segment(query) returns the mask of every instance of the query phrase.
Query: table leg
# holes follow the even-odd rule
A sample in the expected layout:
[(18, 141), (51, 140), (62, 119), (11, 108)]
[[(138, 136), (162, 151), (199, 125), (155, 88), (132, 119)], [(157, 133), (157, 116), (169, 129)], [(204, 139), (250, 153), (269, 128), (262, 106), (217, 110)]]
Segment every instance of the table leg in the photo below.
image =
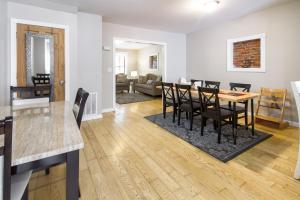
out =
[(67, 170), (66, 187), (66, 199), (69, 200), (73, 200), (78, 199), (79, 183), (79, 150), (75, 150), (77, 151), (74, 151), (67, 153), (67, 157), (66, 166)]
[(237, 132), (237, 121), (236, 106), (236, 102), (233, 102), (233, 110), (234, 114), (233, 119), (234, 135), (234, 143), (236, 146)]
[(254, 123), (254, 101), (255, 100), (251, 99), (251, 121), (252, 135), (254, 136), (255, 127), (253, 126), (255, 126)]

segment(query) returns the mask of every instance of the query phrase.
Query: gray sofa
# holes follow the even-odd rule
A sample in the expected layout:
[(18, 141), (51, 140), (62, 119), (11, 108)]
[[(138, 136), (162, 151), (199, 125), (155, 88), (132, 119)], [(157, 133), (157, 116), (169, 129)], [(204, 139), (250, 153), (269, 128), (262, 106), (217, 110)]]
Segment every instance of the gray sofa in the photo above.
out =
[(148, 74), (145, 76), (139, 76), (138, 82), (134, 84), (134, 91), (137, 91), (141, 93), (147, 94), (153, 96), (161, 96), (162, 92), (163, 91), (159, 88), (156, 87), (161, 85), (162, 78), (163, 77), (152, 74)]
[(116, 92), (120, 91), (123, 92), (125, 90), (129, 91), (128, 92), (129, 94), (130, 86), (130, 82), (127, 78), (127, 75), (123, 74), (117, 74), (116, 77)]

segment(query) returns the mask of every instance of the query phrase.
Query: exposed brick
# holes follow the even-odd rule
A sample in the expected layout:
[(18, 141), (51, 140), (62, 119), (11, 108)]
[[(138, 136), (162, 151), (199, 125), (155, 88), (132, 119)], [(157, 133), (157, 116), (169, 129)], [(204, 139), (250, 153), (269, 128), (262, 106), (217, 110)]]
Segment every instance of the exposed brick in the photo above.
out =
[(233, 62), (235, 67), (240, 68), (248, 67), (253, 68), (260, 68), (261, 63), (260, 62), (261, 57), (260, 56), (260, 46), (261, 42), (260, 39), (254, 39), (256, 40), (251, 40), (233, 43)]

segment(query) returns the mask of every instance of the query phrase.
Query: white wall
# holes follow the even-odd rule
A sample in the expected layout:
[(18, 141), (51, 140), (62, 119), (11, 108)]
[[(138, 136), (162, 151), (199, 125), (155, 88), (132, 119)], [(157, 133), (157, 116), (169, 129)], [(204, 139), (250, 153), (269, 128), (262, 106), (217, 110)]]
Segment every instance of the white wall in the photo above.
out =
[(79, 70), (78, 85), (83, 88), (90, 92), (97, 92), (98, 96), (98, 100), (97, 104), (98, 110), (99, 115), (102, 111), (102, 74), (101, 68), (102, 62), (102, 17), (97, 15), (89, 14), (80, 12), (78, 15), (78, 66)]
[[(143, 29), (132, 27), (114, 24), (108, 23), (103, 23), (103, 45), (113, 48), (113, 38), (123, 38), (139, 40), (143, 40), (155, 42), (166, 43), (167, 45), (167, 56), (166, 54), (167, 64), (166, 68), (167, 72), (167, 77), (166, 81), (177, 81), (181, 76), (186, 77), (186, 36), (183, 34), (179, 34), (159, 31)], [(113, 98), (113, 74), (112, 70), (113, 66), (113, 51), (103, 51), (103, 60), (102, 64), (103, 80), (103, 97), (103, 109), (110, 109), (114, 107)]]
[[(293, 2), (261, 11), (228, 23), (219, 25), (203, 31), (192, 33), (187, 36), (187, 75), (192, 78), (221, 81), (221, 88), (228, 88), (229, 82), (237, 82), (252, 83), (252, 91), (258, 91), (260, 87), (283, 88), (288, 88), (290, 91), (290, 81), (299, 80), (300, 72), (300, 10), (300, 1), (293, 1)], [(260, 33), (266, 33), (266, 73), (252, 73), (230, 72), (226, 72), (226, 43), (227, 39), (250, 35)], [(290, 103), (286, 117), (288, 120), (297, 121), (296, 113), (294, 107), (294, 102)]]
[(7, 9), (6, 2), (5, 0), (0, 0), (0, 44), (0, 106), (3, 106), (6, 102), (4, 101), (6, 101), (5, 97), (6, 97), (8, 93), (6, 93), (7, 91), (7, 87), (6, 89), (7, 84), (6, 73), (6, 36), (6, 31), (7, 23), (6, 25), (7, 20), (6, 13)]
[[(164, 58), (165, 60), (164, 51), (164, 46), (160, 45), (152, 45), (150, 46), (139, 50), (138, 55), (138, 71), (140, 75), (145, 75), (149, 73), (157, 75), (162, 76), (164, 67)], [(150, 69), (149, 64), (149, 57), (155, 55), (159, 55), (159, 65), (158, 69)]]
[[(65, 44), (67, 44), (65, 48), (69, 50), (69, 59), (66, 59), (66, 64), (68, 61), (70, 68), (70, 74), (69, 79), (70, 91), (68, 95), (70, 96), (70, 100), (73, 101), (75, 97), (78, 86), (78, 69), (77, 60), (78, 56), (77, 49), (78, 49), (77, 42), (77, 15), (73, 13), (70, 13), (41, 8), (38, 7), (21, 4), (16, 3), (8, 2), (8, 8), (7, 12), (8, 18), (10, 20), (13, 18), (18, 19), (27, 20), (44, 23), (48, 23), (66, 26), (69, 28), (69, 41)], [(9, 86), (11, 82), (10, 76), (11, 74), (11, 58), (10, 45), (8, 45), (8, 65), (7, 76), (9, 80), (7, 80), (7, 90), (9, 90)], [(10, 21), (9, 20), (8, 32), (8, 44), (11, 44), (11, 37), (10, 39), (11, 34)]]
[(127, 53), (128, 57), (128, 61), (126, 71), (126, 75), (129, 76), (130, 76), (131, 71), (137, 71), (138, 69), (138, 50), (132, 49), (116, 49), (116, 52), (125, 53)]
[[(66, 12), (47, 9), (34, 6), (27, 5), (9, 2), (7, 15), (9, 20), (13, 18), (17, 19), (26, 20), (37, 22), (47, 25), (48, 23), (68, 28), (69, 41), (66, 37), (65, 50), (69, 53), (66, 58), (66, 66), (69, 62), (69, 81), (70, 91), (68, 95), (71, 102), (73, 102), (78, 88), (82, 87), (89, 92), (98, 92), (98, 114), (100, 114), (102, 109), (101, 74), (101, 67), (102, 63), (101, 59), (102, 55), (102, 18), (101, 16), (79, 12)], [(11, 68), (11, 63), (9, 62), (6, 74), (9, 80), (8, 79), (5, 86), (9, 91)], [(9, 21), (8, 30), (8, 42), (11, 43), (10, 32), (10, 21)], [(8, 59), (10, 62), (11, 56), (9, 44), (8, 53)]]

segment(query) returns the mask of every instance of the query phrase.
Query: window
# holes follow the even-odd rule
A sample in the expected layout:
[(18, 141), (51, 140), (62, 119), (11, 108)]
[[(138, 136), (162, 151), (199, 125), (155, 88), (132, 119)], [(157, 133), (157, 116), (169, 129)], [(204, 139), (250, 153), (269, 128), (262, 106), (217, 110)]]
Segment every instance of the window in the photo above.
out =
[(115, 61), (116, 73), (117, 74), (122, 73), (126, 74), (126, 69), (127, 65), (128, 57), (127, 53), (116, 53)]

